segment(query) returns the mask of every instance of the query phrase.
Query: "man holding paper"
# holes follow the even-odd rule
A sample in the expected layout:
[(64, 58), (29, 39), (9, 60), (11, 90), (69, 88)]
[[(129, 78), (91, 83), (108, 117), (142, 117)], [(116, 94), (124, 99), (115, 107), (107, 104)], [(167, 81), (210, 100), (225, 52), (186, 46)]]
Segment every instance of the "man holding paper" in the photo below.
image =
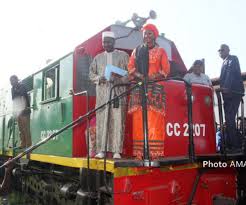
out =
[[(99, 54), (94, 58), (92, 63), (90, 67), (90, 78), (96, 85), (96, 106), (100, 106), (109, 100), (110, 90), (115, 84), (122, 83), (126, 77), (122, 77), (128, 72), (123, 72), (128, 70), (127, 68), (129, 57), (127, 53), (114, 48), (115, 42), (115, 37), (113, 32), (107, 31), (102, 33), (102, 44), (105, 51)], [(96, 114), (96, 142), (97, 158), (103, 158), (105, 154), (105, 142), (107, 134), (108, 136), (108, 143), (106, 152), (112, 152), (115, 159), (122, 158), (120, 154), (122, 151), (124, 131), (125, 125), (126, 99), (120, 99), (119, 107), (113, 108), (110, 112), (109, 121), (108, 118), (108, 114), (109, 108), (108, 106), (100, 110)], [(113, 93), (112, 97), (120, 94), (125, 91), (125, 88), (119, 86)], [(107, 124), (109, 124), (108, 134), (107, 132)]]

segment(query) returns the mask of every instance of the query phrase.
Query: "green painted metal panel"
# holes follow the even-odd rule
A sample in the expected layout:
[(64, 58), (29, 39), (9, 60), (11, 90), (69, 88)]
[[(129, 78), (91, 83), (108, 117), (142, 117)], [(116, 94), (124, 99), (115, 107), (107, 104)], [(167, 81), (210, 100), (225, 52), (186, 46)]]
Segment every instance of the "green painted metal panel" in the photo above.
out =
[[(44, 138), (63, 127), (72, 121), (72, 97), (69, 93), (73, 83), (73, 53), (57, 61), (57, 62), (35, 74), (22, 82), (27, 82), (31, 85), (33, 82), (33, 90), (29, 91), (31, 110), (32, 108), (30, 126), (33, 145), (35, 144)], [(1, 91), (0, 106), (0, 110), (1, 114), (0, 119), (0, 148), (2, 151), (19, 144), (20, 143), (18, 126), (12, 115), (12, 107), (11, 90), (9, 89), (4, 90), (4, 97)], [(69, 129), (46, 144), (38, 148), (34, 153), (70, 157), (72, 156), (72, 129)], [(56, 79), (57, 97), (44, 101), (44, 89), (46, 89), (45, 72), (52, 68), (57, 65)]]
[[(58, 92), (58, 96), (49, 100), (43, 101), (42, 98), (42, 93), (45, 88), (44, 82), (45, 80), (44, 78), (46, 70), (43, 71), (34, 75), (34, 89), (31, 95), (31, 102), (33, 109), (31, 115), (31, 129), (33, 142), (35, 143), (44, 138), (55, 132), (66, 125), (72, 121), (72, 97), (69, 93), (69, 91), (72, 87), (73, 60), (72, 55), (70, 55), (61, 60), (59, 64), (57, 80)], [(37, 149), (34, 153), (42, 154), (46, 154), (71, 157), (72, 155), (72, 131), (73, 130), (69, 129), (46, 144)], [(49, 70), (50, 68), (46, 69)]]

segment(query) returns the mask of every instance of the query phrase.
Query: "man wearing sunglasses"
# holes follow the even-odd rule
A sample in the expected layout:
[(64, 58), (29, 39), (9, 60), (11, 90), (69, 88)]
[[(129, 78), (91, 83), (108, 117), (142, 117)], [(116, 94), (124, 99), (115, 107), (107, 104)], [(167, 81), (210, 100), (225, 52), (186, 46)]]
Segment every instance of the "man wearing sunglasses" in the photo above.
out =
[(224, 109), (226, 125), (226, 132), (227, 136), (226, 143), (228, 149), (232, 152), (239, 152), (241, 147), (240, 140), (236, 133), (236, 127), (235, 118), (242, 98), (244, 94), (244, 90), (243, 79), (242, 81), (240, 66), (238, 58), (236, 56), (230, 55), (230, 50), (228, 45), (222, 44), (218, 51), (220, 56), (223, 60), (220, 77), (220, 90), (222, 93), (224, 104)]

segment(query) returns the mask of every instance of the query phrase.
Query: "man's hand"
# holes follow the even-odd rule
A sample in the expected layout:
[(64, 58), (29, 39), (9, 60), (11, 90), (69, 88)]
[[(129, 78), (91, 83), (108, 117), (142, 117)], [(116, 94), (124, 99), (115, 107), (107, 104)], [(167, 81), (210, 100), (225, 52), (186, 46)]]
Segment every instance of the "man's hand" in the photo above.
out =
[(113, 73), (111, 73), (110, 80), (111, 83), (113, 83), (118, 79), (120, 79)]
[(74, 90), (72, 89), (69, 90), (69, 95), (74, 95)]
[(129, 81), (129, 80), (128, 76), (124, 76), (120, 79), (121, 81), (121, 83), (128, 83)]
[(222, 94), (223, 93), (227, 94), (230, 93), (230, 90), (226, 88), (223, 88), (222, 90)]
[(115, 73), (112, 73), (110, 78), (110, 82), (113, 83), (121, 83), (122, 81), (121, 80), (123, 77), (122, 76)]
[(107, 78), (106, 80), (105, 76), (101, 76), (99, 79), (99, 84), (105, 84), (107, 82)]
[(220, 88), (216, 89), (216, 92), (221, 92), (225, 94), (227, 94), (231, 91), (227, 88)]
[(110, 81), (110, 82), (115, 84), (128, 83), (129, 81), (129, 80), (128, 76), (124, 76), (119, 78), (117, 77), (115, 77), (113, 81)]

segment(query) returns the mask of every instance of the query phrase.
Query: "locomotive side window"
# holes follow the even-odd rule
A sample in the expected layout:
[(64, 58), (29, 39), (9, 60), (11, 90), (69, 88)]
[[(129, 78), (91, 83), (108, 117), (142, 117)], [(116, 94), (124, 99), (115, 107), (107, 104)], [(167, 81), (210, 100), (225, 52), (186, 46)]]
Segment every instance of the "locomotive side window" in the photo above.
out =
[(47, 70), (44, 74), (44, 78), (43, 95), (43, 99), (44, 101), (57, 98), (58, 96), (57, 82), (58, 78), (57, 73), (58, 75), (58, 66), (57, 66)]

